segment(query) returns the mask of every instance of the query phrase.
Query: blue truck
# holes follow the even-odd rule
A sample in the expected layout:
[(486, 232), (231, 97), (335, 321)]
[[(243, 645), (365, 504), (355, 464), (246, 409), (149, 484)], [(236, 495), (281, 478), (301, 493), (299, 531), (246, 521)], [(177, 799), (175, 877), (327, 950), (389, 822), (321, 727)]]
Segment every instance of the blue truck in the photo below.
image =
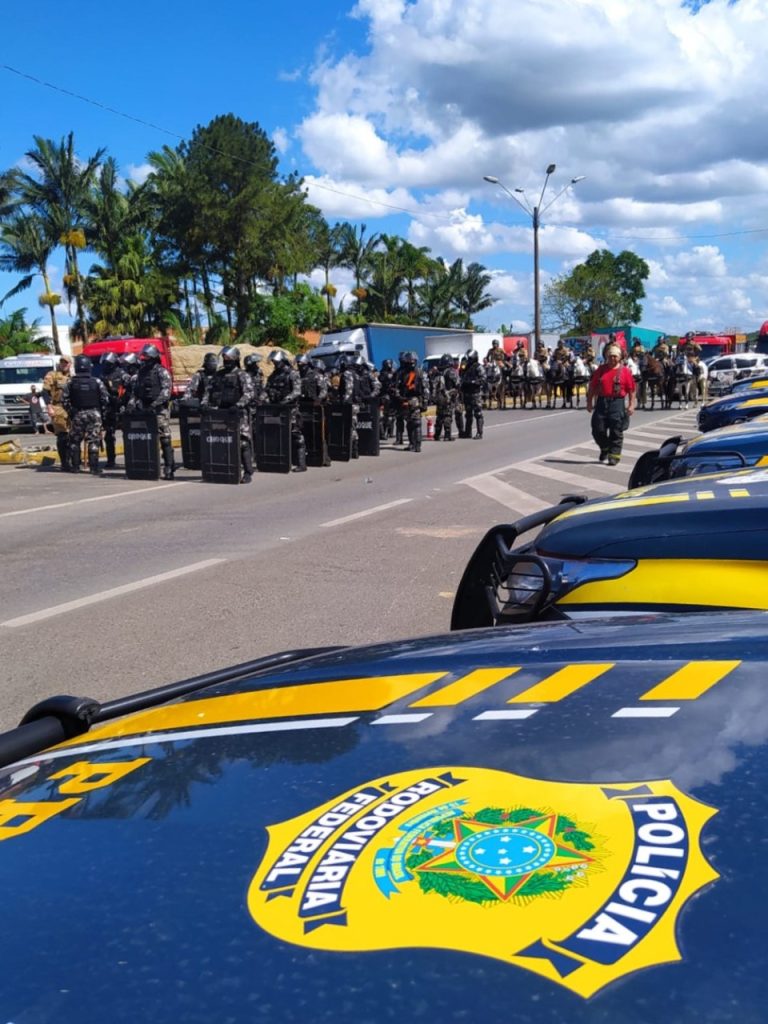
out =
[(410, 326), (395, 324), (366, 323), (353, 327), (325, 333), (312, 353), (313, 357), (321, 359), (330, 369), (342, 354), (360, 355), (380, 369), (384, 359), (391, 359), (397, 365), (400, 353), (404, 351), (415, 351), (420, 364), (428, 355), (445, 352), (464, 352), (472, 346), (474, 336), (472, 331), (449, 328), (439, 328), (427, 326)]

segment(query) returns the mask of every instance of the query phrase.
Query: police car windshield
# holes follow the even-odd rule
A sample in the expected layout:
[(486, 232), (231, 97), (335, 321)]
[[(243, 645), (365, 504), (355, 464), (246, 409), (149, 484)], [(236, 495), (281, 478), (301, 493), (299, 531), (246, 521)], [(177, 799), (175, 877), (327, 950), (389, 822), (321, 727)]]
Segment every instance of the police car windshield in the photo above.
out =
[(48, 365), (34, 366), (0, 367), (0, 385), (8, 385), (29, 384), (41, 382), (51, 368), (49, 364)]

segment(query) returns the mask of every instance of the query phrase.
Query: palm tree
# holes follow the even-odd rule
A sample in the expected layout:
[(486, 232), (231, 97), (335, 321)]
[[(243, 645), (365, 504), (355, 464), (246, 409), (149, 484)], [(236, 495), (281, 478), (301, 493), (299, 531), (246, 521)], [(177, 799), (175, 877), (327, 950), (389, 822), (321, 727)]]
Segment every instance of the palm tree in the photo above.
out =
[(400, 250), (400, 262), (404, 286), (407, 300), (406, 309), (409, 319), (414, 320), (417, 310), (417, 282), (425, 278), (434, 262), (429, 256), (430, 251), (429, 247), (417, 247), (407, 241), (403, 241)]
[(26, 309), (22, 308), (15, 311), (5, 318), (0, 318), (0, 358), (38, 351), (40, 347), (40, 342), (36, 340), (34, 330), (38, 325), (39, 321), (30, 324), (26, 323)]
[(120, 189), (117, 162), (110, 156), (104, 163), (98, 176), (83, 204), (84, 220), (91, 246), (106, 262), (113, 271), (125, 249), (127, 239), (137, 232), (148, 232), (151, 228), (151, 208), (147, 191), (129, 182), (126, 193)]
[(53, 242), (65, 246), (67, 273), (64, 279), (68, 294), (75, 299), (81, 332), (85, 324), (85, 314), (77, 255), (77, 251), (86, 247), (86, 239), (84, 230), (85, 208), (104, 150), (100, 149), (86, 161), (82, 161), (76, 156), (73, 131), (57, 145), (52, 140), (34, 135), (34, 147), (25, 154), (34, 167), (34, 174), (19, 173), (19, 193), (24, 203), (40, 215)]
[(316, 262), (322, 269), (324, 273), (324, 284), (321, 290), (326, 302), (327, 312), (327, 327), (333, 328), (334, 312), (333, 298), (336, 293), (336, 288), (330, 280), (331, 271), (343, 264), (344, 240), (344, 226), (337, 222), (332, 229), (321, 215), (316, 218), (313, 229), (314, 255)]
[(494, 304), (496, 300), (485, 291), (493, 278), (481, 264), (473, 262), (469, 264), (464, 272), (462, 265), (462, 260), (458, 260), (454, 266), (458, 263), (457, 287), (453, 302), (460, 314), (460, 326), (470, 329), (474, 326), (472, 320), (473, 315), (478, 313)]
[(368, 301), (369, 312), (374, 318), (385, 322), (400, 312), (400, 296), (403, 290), (404, 280), (402, 269), (402, 253), (403, 241), (400, 237), (383, 234), (379, 238), (380, 247), (372, 254)]
[(55, 354), (61, 354), (54, 307), (60, 302), (60, 296), (51, 290), (47, 267), (51, 253), (55, 246), (42, 218), (37, 213), (21, 213), (13, 216), (0, 231), (0, 270), (25, 275), (0, 301), (0, 305), (10, 298), (31, 286), (35, 276), (41, 275), (45, 289), (39, 300), (41, 305), (49, 309)]
[(380, 235), (374, 235), (365, 241), (366, 224), (360, 224), (359, 233), (351, 224), (346, 223), (342, 226), (343, 238), (343, 253), (341, 265), (347, 267), (354, 272), (356, 286), (354, 291), (360, 311), (364, 316), (365, 302), (367, 291), (363, 283), (363, 279), (371, 267), (374, 253), (380, 240)]

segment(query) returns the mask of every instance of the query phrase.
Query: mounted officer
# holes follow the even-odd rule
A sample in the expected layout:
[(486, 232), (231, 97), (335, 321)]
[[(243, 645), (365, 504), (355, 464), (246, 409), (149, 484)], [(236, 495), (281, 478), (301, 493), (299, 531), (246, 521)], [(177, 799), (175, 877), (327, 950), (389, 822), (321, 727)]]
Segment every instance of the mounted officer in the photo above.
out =
[(100, 360), (101, 377), (109, 398), (108, 407), (103, 419), (104, 437), (107, 460), (106, 465), (107, 469), (115, 468), (116, 433), (124, 410), (131, 381), (129, 374), (124, 370), (116, 353), (110, 351), (105, 353)]
[(476, 427), (475, 439), (482, 439), (484, 426), (483, 401), (487, 388), (487, 383), (483, 368), (479, 361), (479, 354), (475, 349), (469, 349), (466, 354), (466, 367), (461, 377), (461, 388), (465, 413), (464, 432), (460, 435), (464, 438), (472, 438), (472, 424), (474, 419)]
[(87, 442), (89, 471), (95, 475), (101, 475), (102, 471), (99, 464), (99, 452), (101, 441), (102, 415), (108, 411), (110, 402), (109, 395), (102, 381), (93, 377), (91, 359), (79, 354), (74, 361), (75, 375), (68, 382), (64, 389), (61, 402), (71, 420), (71, 427), (69, 433), (69, 472), (79, 473), (81, 460), (81, 447), (84, 440)]
[(293, 368), (286, 354), (280, 350), (274, 350), (268, 357), (274, 368), (265, 385), (267, 399), (270, 404), (291, 406), (290, 422), (292, 455), (294, 463), (294, 472), (303, 472), (307, 470), (306, 457), (306, 445), (301, 428), (301, 416), (298, 406), (301, 395), (301, 379), (297, 370)]
[[(421, 412), (426, 411), (430, 396), (427, 378), (419, 367), (417, 354), (411, 350), (400, 353), (400, 365), (395, 378), (395, 384), (398, 401), (398, 424), (405, 419), (409, 443), (407, 450), (415, 452), (421, 452), (422, 434)], [(396, 443), (402, 443), (402, 433), (399, 442), (396, 438)]]
[(226, 346), (220, 351), (221, 366), (209, 380), (201, 405), (202, 409), (228, 410), (236, 409), (240, 412), (239, 421), (240, 450), (242, 473), (241, 482), (245, 484), (252, 482), (253, 463), (250, 409), (253, 397), (253, 382), (251, 377), (240, 365), (240, 350), (233, 346)]
[(171, 436), (170, 409), (172, 382), (171, 374), (161, 365), (159, 349), (150, 342), (142, 348), (139, 358), (138, 370), (133, 380), (131, 395), (127, 408), (131, 410), (153, 411), (156, 415), (163, 462), (163, 478), (172, 481), (176, 469)]
[(42, 394), (47, 405), (56, 437), (56, 443), (62, 471), (69, 471), (70, 467), (69, 444), (69, 419), (62, 403), (63, 392), (70, 378), (70, 370), (71, 360), (67, 357), (62, 355), (58, 361), (57, 368), (48, 372), (44, 377)]

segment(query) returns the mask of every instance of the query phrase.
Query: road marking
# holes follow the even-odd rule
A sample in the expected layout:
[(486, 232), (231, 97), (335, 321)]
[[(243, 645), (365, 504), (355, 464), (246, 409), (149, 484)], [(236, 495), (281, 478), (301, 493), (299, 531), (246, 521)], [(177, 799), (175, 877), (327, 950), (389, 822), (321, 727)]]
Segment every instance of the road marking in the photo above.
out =
[[(561, 411), (556, 412), (548, 412), (543, 415), (537, 415), (531, 416), (525, 419), (516, 419), (507, 421), (501, 423), (486, 425), (484, 429), (491, 430), (535, 421), (539, 421), (543, 419), (561, 415)], [(514, 410), (505, 410), (508, 411), (516, 411)]]
[(545, 502), (528, 493), (513, 487), (496, 478), (493, 474), (485, 474), (478, 477), (470, 478), (461, 482), (482, 494), (498, 502), (506, 507), (514, 510), (524, 515), (534, 514), (551, 506), (552, 502)]
[(130, 497), (162, 489), (184, 485), (188, 481), (175, 481), (139, 490), (120, 492), (80, 499), (43, 506), (35, 506), (30, 508), (8, 512), (0, 513), (0, 518), (24, 515), (32, 513), (62, 508), (92, 502), (108, 500), (121, 497)]
[(669, 718), (676, 714), (680, 707), (624, 707), (613, 713), (612, 718)]
[(539, 710), (535, 708), (527, 709), (515, 709), (493, 710), (486, 711), (474, 717), (474, 721), (516, 720), (521, 720), (529, 718), (535, 714)]
[(739, 659), (726, 661), (690, 662), (669, 676), (656, 686), (642, 695), (640, 700), (694, 700), (723, 679), (742, 663)]
[(322, 527), (329, 528), (344, 524), (359, 519), (411, 502), (414, 499), (408, 498), (403, 498), (352, 514), (330, 521), (319, 524)]
[[(620, 488), (616, 485), (603, 480), (599, 480), (589, 477), (585, 477), (555, 469), (548, 465), (532, 462), (520, 462), (513, 468), (524, 473), (555, 480), (567, 484), (578, 489), (579, 493), (589, 490), (608, 495), (614, 495)], [(554, 503), (550, 502), (550, 506)]]
[(373, 721), (371, 725), (390, 725), (413, 724), (424, 721), (432, 716), (431, 712), (417, 714), (410, 714), (406, 713), (385, 715)]
[(103, 750), (107, 751), (136, 746), (145, 746), (150, 743), (179, 742), (186, 740), (231, 735), (237, 735), (326, 728), (342, 728), (357, 721), (357, 716), (352, 717), (310, 719), (206, 728), (121, 738), (56, 749), (50, 752), (36, 754), (32, 757), (15, 763), (20, 765), (45, 761)]
[(0, 626), (11, 628), (19, 627), (50, 618), (98, 603), (104, 600), (130, 593), (197, 571), (211, 567), (226, 561), (218, 558), (206, 560), (104, 591), (2, 622)]

